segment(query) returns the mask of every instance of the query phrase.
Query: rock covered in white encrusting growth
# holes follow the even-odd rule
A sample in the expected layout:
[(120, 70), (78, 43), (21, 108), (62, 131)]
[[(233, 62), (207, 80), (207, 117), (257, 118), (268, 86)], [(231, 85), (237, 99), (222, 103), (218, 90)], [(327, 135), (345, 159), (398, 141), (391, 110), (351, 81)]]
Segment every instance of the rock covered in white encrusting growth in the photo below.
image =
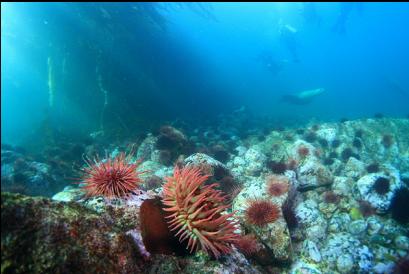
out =
[(235, 156), (232, 161), (229, 161), (226, 166), (228, 167), (233, 175), (239, 178), (243, 176), (244, 176), (245, 171), (245, 167), (246, 163), (243, 157), (239, 156)]
[(189, 156), (189, 157), (184, 160), (184, 162), (188, 165), (199, 166), (197, 165), (206, 164), (212, 166), (218, 166), (223, 167), (225, 168), (224, 164), (215, 159), (208, 155), (203, 153), (196, 153)]
[(349, 254), (341, 254), (338, 258), (336, 263), (337, 269), (340, 273), (351, 273), (354, 266), (354, 262), (353, 257)]
[(380, 245), (380, 244), (376, 246), (371, 247), (374, 254), (374, 262), (381, 262), (386, 263), (396, 261), (392, 258), (396, 258), (398, 255), (399, 251), (392, 248), (389, 248), (383, 245)]
[(304, 161), (297, 171), (298, 177), (301, 186), (313, 186), (326, 185), (332, 183), (333, 179), (332, 173), (328, 169), (328, 168), (323, 165), (317, 160), (311, 160)]
[[(163, 179), (166, 177), (174, 175), (173, 174), (173, 167), (169, 167), (163, 166), (161, 168), (155, 171), (154, 171), (153, 175), (157, 176)], [(151, 172), (150, 174), (152, 174)]]
[(188, 166), (194, 166), (199, 167), (203, 169), (205, 173), (211, 176), (210, 180), (214, 182), (218, 181), (227, 176), (232, 176), (236, 182), (240, 178), (234, 174), (228, 169), (226, 165), (206, 154), (200, 153), (195, 153), (186, 158), (183, 162)]
[(285, 171), (284, 175), (288, 178), (289, 182), (290, 185), (296, 188), (299, 186), (299, 183), (297, 179), (297, 175), (295, 171), (291, 170), (286, 170), (288, 171)]
[(402, 250), (409, 251), (409, 237), (402, 235), (398, 235), (394, 240), (394, 242), (397, 248)]
[(306, 200), (299, 204), (298, 205), (295, 210), (296, 214), (300, 221), (300, 223), (306, 225), (304, 226), (309, 226), (315, 222), (320, 216), (320, 213), (318, 209), (318, 204), (316, 201), (309, 199), (310, 200)]
[(156, 195), (156, 193), (152, 191), (136, 190), (135, 193), (126, 198), (127, 199), (121, 198), (113, 198), (113, 199), (102, 197), (104, 196), (98, 196), (92, 197), (88, 199), (79, 201), (79, 202), (83, 202), (84, 206), (97, 212), (101, 213), (106, 211), (107, 207), (111, 206), (118, 207), (124, 207), (128, 209), (135, 208), (139, 208), (144, 201), (149, 199), (153, 199)]
[(306, 274), (319, 274), (323, 273), (316, 265), (308, 263), (302, 260), (300, 260), (293, 264), (289, 273), (294, 274), (301, 274), (299, 273)]
[[(359, 196), (356, 198), (362, 199), (368, 202), (381, 213), (387, 210), (389, 206), (394, 193), (397, 189), (401, 187), (401, 183), (399, 173), (396, 169), (389, 168), (388, 175), (384, 173), (375, 173), (366, 175), (362, 177), (356, 182), (356, 187), (358, 191), (356, 194)], [(377, 179), (382, 177), (389, 180), (389, 191), (384, 194), (380, 194), (375, 191), (374, 185)]]
[[(184, 160), (184, 164), (187, 166), (192, 166), (199, 167), (205, 174), (210, 175), (207, 182), (220, 182), (219, 187), (224, 191), (232, 191), (232, 187), (233, 188), (240, 185), (236, 185), (237, 182), (242, 182), (243, 178), (240, 173), (234, 173), (230, 171), (226, 165), (213, 158), (206, 154), (202, 153), (196, 153), (191, 155)], [(223, 184), (223, 181), (226, 177), (231, 179), (232, 183)]]
[[(292, 255), (292, 248), (290, 234), (286, 223), (282, 215), (274, 223), (270, 223), (263, 227), (254, 226), (248, 227), (249, 231), (253, 234), (255, 234), (258, 239), (263, 245), (265, 247), (265, 251), (271, 256), (271, 261), (287, 262), (291, 261)], [(260, 259), (263, 260), (263, 258)]]
[(26, 195), (35, 196), (52, 196), (58, 185), (58, 182), (62, 181), (62, 173), (58, 174), (54, 172), (55, 168), (48, 164), (34, 161), (24, 154), (17, 151), (16, 148), (6, 145), (2, 145), (1, 152), (1, 191), (4, 192), (10, 191), (15, 192), (23, 191)]
[(150, 159), (155, 162), (167, 165), (171, 164), (170, 163), (170, 153), (166, 153), (169, 151), (165, 151), (165, 154), (163, 150), (161, 150), (156, 149), (152, 151)]
[(105, 212), (106, 208), (106, 199), (103, 198), (105, 197), (99, 196), (95, 196), (97, 197), (92, 197), (88, 199), (84, 202), (84, 206), (95, 211), (99, 213), (101, 213)]
[(344, 172), (345, 176), (352, 178), (357, 179), (364, 175), (366, 173), (365, 164), (361, 161), (353, 157), (350, 157), (345, 166)]
[(326, 237), (327, 223), (325, 219), (320, 212), (318, 208), (318, 204), (315, 200), (309, 199), (299, 204), (298, 204), (295, 210), (296, 215), (300, 223), (303, 227), (306, 235), (308, 239), (318, 242)]
[(56, 193), (52, 198), (52, 200), (59, 201), (69, 202), (70, 201), (75, 201), (81, 199), (85, 194), (84, 190), (80, 188), (75, 188), (71, 186), (68, 186), (64, 188), (63, 191)]
[(136, 194), (133, 194), (123, 201), (126, 206), (128, 207), (133, 206), (140, 207), (145, 200), (151, 199), (155, 198), (155, 193), (152, 191), (150, 191), (138, 190)]
[(332, 188), (335, 193), (340, 195), (349, 196), (351, 193), (351, 189), (354, 183), (354, 182), (351, 178), (345, 177), (334, 176), (333, 185), (332, 183)]
[(243, 157), (245, 154), (247, 150), (246, 147), (242, 146), (239, 146), (235, 148), (235, 151), (237, 151), (238, 156)]
[(149, 134), (143, 141), (139, 147), (138, 146), (137, 155), (137, 159), (143, 159), (143, 161), (151, 160), (151, 156), (155, 149), (155, 145), (157, 141), (157, 137), (155, 137), (151, 134)]
[(368, 231), (367, 229), (369, 235), (378, 235), (379, 233), (383, 227), (382, 221), (380, 220), (379, 216), (370, 216), (367, 220), (368, 227)]
[(143, 179), (149, 178), (150, 176), (155, 175), (159, 177), (163, 178), (166, 176), (170, 176), (172, 173), (172, 168), (168, 168), (160, 163), (149, 160), (141, 163), (139, 167), (138, 166), (138, 171), (143, 172), (140, 176)]
[(244, 156), (247, 162), (248, 161), (261, 162), (266, 160), (266, 156), (262, 153), (257, 145), (255, 145), (253, 146), (247, 150)]
[(252, 177), (250, 180), (246, 181), (244, 186), (236, 197), (234, 201), (233, 206), (234, 210), (238, 210), (238, 213), (243, 214), (244, 214), (245, 209), (247, 208), (249, 199), (256, 199), (261, 198), (259, 199), (267, 198), (267, 196), (265, 192), (265, 187), (264, 180), (260, 177)]
[(370, 272), (373, 266), (373, 255), (370, 249), (365, 245), (363, 245), (356, 249), (356, 259), (358, 262), (359, 272), (362, 273)]
[[(324, 201), (319, 203), (319, 207), (318, 207), (320, 211), (326, 219), (328, 219), (335, 214), (338, 209), (339, 206), (338, 203), (328, 203)], [(325, 194), (326, 193), (322, 194), (323, 198), (324, 199)]]
[(367, 228), (367, 224), (365, 220), (358, 220), (351, 222), (348, 228), (349, 232), (353, 235), (359, 235), (365, 232)]
[[(369, 163), (374, 161), (384, 163), (389, 163), (402, 170), (408, 170), (409, 166), (409, 157), (408, 153), (409, 143), (406, 138), (400, 138), (400, 136), (409, 136), (409, 124), (408, 119), (389, 119), (366, 119), (350, 121), (340, 124), (339, 125), (340, 139), (342, 143), (351, 143), (355, 136), (355, 131), (360, 130), (363, 134), (362, 139), (364, 150), (360, 154), (362, 162)], [(392, 142), (390, 146), (385, 146), (383, 141), (384, 135), (388, 135), (392, 137)]]
[(263, 168), (267, 159), (267, 158), (256, 145), (248, 149), (244, 156), (244, 157), (246, 164), (245, 170), (247, 175), (254, 176), (255, 176), (259, 175)]
[(326, 238), (327, 236), (327, 223), (324, 218), (320, 215), (321, 216), (317, 219), (315, 224), (306, 228), (305, 229), (305, 234), (308, 238), (318, 242)]
[(233, 161), (233, 165), (236, 166), (242, 166), (244, 167), (246, 163), (246, 160), (245, 162), (244, 158), (237, 156), (235, 157), (234, 157)]
[[(359, 273), (365, 273), (370, 272), (373, 266), (373, 255), (370, 251), (367, 246), (362, 244), (358, 239), (351, 235), (347, 233), (342, 232), (340, 233), (335, 233), (329, 235), (326, 242), (321, 250), (321, 254), (323, 258), (329, 265), (331, 269), (335, 269), (338, 265), (338, 259), (341, 254), (345, 256), (350, 256), (353, 261), (353, 265), (352, 269)], [(340, 269), (348, 268), (341, 264)]]
[(239, 214), (244, 214), (245, 210), (247, 209), (249, 200), (260, 199), (267, 199), (269, 198), (266, 191), (266, 187), (265, 178), (260, 176), (261, 177), (247, 177), (247, 179), (244, 183), (244, 185), (240, 192), (235, 199), (233, 205), (234, 210), (237, 210)]
[(393, 270), (395, 266), (395, 264), (394, 262), (390, 262), (386, 264), (384, 263), (377, 263), (373, 268), (374, 273), (379, 274), (389, 273), (393, 273)]
[(259, 176), (264, 167), (267, 160), (266, 155), (261, 152), (263, 150), (259, 146), (255, 145), (246, 150), (245, 151), (245, 147), (239, 147), (235, 149), (238, 151), (238, 156), (234, 157), (232, 161), (228, 162), (227, 165), (231, 170), (234, 175), (238, 177), (245, 176)]
[[(317, 154), (317, 149), (311, 144), (302, 140), (296, 140), (289, 148), (289, 154), (290, 158), (297, 160), (300, 163), (305, 162), (311, 160), (318, 160), (316, 156)], [(300, 148), (304, 148), (309, 151), (307, 155), (300, 155), (299, 150)]]
[[(379, 165), (380, 169), (377, 175), (381, 174), (389, 179), (393, 188), (394, 183), (400, 181), (391, 178), (399, 178), (399, 174), (391, 165), (403, 171), (409, 170), (409, 140), (401, 137), (409, 135), (409, 120), (399, 119), (367, 119), (341, 123), (320, 125), (319, 129), (315, 132), (318, 138), (327, 140), (329, 147), (323, 142), (315, 142), (311, 144), (302, 140), (286, 139), (285, 135), (293, 138), (300, 135), (290, 131), (284, 134), (276, 132), (271, 134), (263, 143), (263, 152), (275, 161), (287, 161), (296, 160), (298, 164), (296, 170), (298, 183), (308, 183), (317, 179), (308, 174), (316, 163), (323, 163), (325, 159), (332, 158), (334, 163), (325, 160), (325, 166), (335, 175), (332, 184), (328, 189), (341, 197), (340, 202), (335, 206), (323, 204), (322, 193), (326, 188), (307, 188), (305, 192), (301, 192), (304, 202), (298, 205), (295, 210), (304, 238), (315, 244), (322, 258), (318, 263), (318, 256), (311, 244), (294, 244), (295, 260), (289, 273), (391, 273), (388, 256), (396, 258), (408, 255), (404, 236), (406, 232), (402, 231), (402, 227), (390, 219), (389, 215), (376, 214), (365, 218), (359, 213), (362, 197), (357, 186), (357, 181), (368, 174), (367, 166), (374, 163)], [(389, 147), (385, 147), (381, 140), (386, 133), (393, 137), (393, 144)], [(348, 148), (352, 148), (355, 158), (350, 156), (347, 162), (342, 157), (342, 152)], [(358, 137), (362, 144), (361, 148), (354, 147), (354, 141)], [(368, 190), (375, 192), (368, 185)], [(298, 229), (293, 236), (297, 237)], [(409, 178), (403, 174), (401, 178)], [(304, 151), (298, 148), (305, 147)], [(336, 211), (330, 210), (332, 206)], [(309, 151), (305, 154), (298, 153)]]
[(330, 143), (331, 143), (336, 139), (337, 135), (337, 129), (328, 125), (323, 125), (325, 126), (321, 126), (316, 132), (317, 137), (324, 139)]
[(320, 213), (318, 209), (318, 203), (312, 199), (308, 199), (299, 204), (296, 208), (296, 214), (299, 219), (301, 224), (303, 224), (307, 226), (309, 226), (318, 218), (319, 218)]
[(304, 255), (307, 259), (308, 258), (317, 263), (321, 261), (321, 255), (316, 243), (312, 241), (307, 239), (308, 240), (304, 240), (303, 245), (303, 250), (306, 251)]
[(336, 232), (343, 231), (347, 230), (351, 221), (351, 218), (349, 214), (345, 213), (341, 213), (333, 216), (330, 220), (328, 226), (328, 231), (331, 232)]
[(232, 207), (239, 219), (241, 219), (247, 231), (256, 236), (257, 240), (261, 243), (263, 247), (261, 252), (264, 254), (268, 254), (268, 256), (263, 258), (256, 255), (255, 259), (258, 260), (265, 261), (264, 264), (275, 261), (288, 262), (291, 258), (292, 252), (290, 234), (283, 216), (281, 214), (278, 219), (261, 227), (251, 224), (246, 221), (246, 211), (249, 206), (249, 201), (257, 199), (263, 200), (264, 199), (270, 199), (280, 209), (284, 200), (279, 197), (274, 197), (272, 198), (267, 195), (266, 190), (265, 178), (261, 177), (250, 177), (251, 179), (245, 183), (243, 188), (234, 200)]

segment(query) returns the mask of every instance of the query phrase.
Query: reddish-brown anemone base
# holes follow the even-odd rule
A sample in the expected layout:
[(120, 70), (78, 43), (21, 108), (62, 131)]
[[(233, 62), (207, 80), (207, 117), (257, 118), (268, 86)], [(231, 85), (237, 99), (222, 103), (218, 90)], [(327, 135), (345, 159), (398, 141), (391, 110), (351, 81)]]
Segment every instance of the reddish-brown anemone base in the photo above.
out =
[(176, 254), (181, 255), (185, 254), (185, 246), (181, 245), (177, 239), (169, 229), (167, 223), (165, 219), (165, 213), (162, 209), (162, 204), (160, 198), (150, 199), (143, 202), (140, 208), (140, 225), (141, 233), (146, 250), (153, 254)]

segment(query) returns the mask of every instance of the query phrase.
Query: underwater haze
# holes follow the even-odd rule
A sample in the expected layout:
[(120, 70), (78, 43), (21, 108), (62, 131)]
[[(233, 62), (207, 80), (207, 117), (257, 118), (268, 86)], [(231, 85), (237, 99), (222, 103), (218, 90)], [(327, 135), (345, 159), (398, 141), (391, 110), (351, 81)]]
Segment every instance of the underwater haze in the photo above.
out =
[[(97, 131), (106, 123), (125, 130), (145, 129), (151, 124), (174, 119), (184, 119), (196, 123), (236, 109), (245, 108), (258, 116), (269, 116), (282, 126), (315, 118), (324, 121), (334, 121), (344, 118), (370, 117), (377, 113), (398, 117), (408, 116), (409, 86), (407, 74), (409, 64), (408, 3), (218, 3), (188, 8), (193, 4), (165, 3), (94, 3), (90, 4), (46, 3), (3, 3), (2, 8), (1, 34), (2, 78), (2, 141), (19, 144), (47, 120), (70, 134)], [(324, 87), (324, 93), (305, 105), (289, 104), (281, 100), (283, 95)]]
[(247, 2), (149, 2), (19, 3), (1, 2), (1, 143), (2, 273), (338, 273), (409, 273), (409, 79), (409, 3), (386, 3), (342, 2), (338, 3), (286, 2), (253, 3)]

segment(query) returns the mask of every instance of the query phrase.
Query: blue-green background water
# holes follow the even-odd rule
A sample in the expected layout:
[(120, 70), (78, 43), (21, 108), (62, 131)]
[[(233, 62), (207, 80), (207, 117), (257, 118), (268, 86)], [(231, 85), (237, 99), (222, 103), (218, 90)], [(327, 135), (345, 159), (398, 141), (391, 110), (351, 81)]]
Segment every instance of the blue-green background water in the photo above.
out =
[[(190, 128), (214, 123), (220, 114), (244, 109), (256, 117), (268, 117), (268, 121), (277, 126), (289, 126), (315, 119), (321, 121), (337, 121), (343, 118), (371, 117), (376, 113), (398, 117), (408, 116), (409, 97), (409, 3), (213, 3), (209, 4), (181, 3), (1, 3), (1, 117), (2, 143), (35, 145), (52, 133), (81, 139), (93, 132), (103, 131), (116, 138), (131, 138), (164, 124), (179, 121)], [(325, 88), (326, 92), (305, 105), (292, 105), (281, 101), (283, 95), (317, 88)], [(291, 30), (286, 37), (283, 32), (286, 26)]]

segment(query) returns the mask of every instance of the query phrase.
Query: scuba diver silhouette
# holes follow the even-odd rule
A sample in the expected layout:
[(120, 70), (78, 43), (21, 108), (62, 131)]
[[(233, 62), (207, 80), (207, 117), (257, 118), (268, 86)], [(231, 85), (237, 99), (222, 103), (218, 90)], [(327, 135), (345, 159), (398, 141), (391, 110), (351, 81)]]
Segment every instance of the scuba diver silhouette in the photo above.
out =
[(298, 58), (296, 37), (297, 30), (293, 27), (287, 24), (283, 24), (281, 20), (280, 19), (279, 26), (279, 30), (280, 38), (281, 40), (292, 56), (293, 61), (297, 63), (299, 62), (299, 58)]

